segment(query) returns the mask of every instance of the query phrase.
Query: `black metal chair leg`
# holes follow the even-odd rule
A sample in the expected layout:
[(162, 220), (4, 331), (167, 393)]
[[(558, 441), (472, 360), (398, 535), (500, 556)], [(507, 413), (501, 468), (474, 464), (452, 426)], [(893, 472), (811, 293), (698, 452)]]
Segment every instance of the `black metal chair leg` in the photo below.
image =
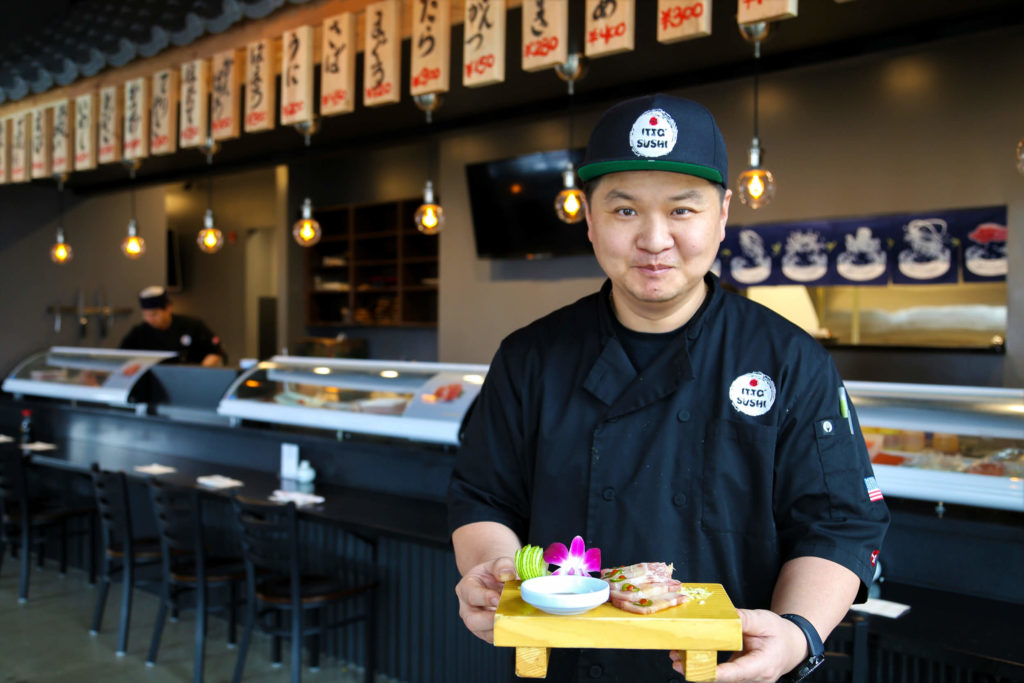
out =
[(203, 677), (206, 632), (207, 592), (207, 585), (200, 581), (196, 587), (196, 620), (194, 654), (194, 683), (202, 683)]
[(88, 546), (86, 550), (86, 562), (88, 563), (89, 577), (89, 585), (94, 586), (96, 582), (96, 556), (97, 534), (97, 523), (98, 515), (92, 512), (89, 517), (89, 529)]
[(241, 683), (244, 670), (246, 657), (250, 642), (255, 619), (255, 599), (251, 592), (247, 601), (245, 620), (241, 644), (238, 650), (232, 683)]
[(62, 519), (61, 524), (60, 522), (59, 572), (61, 576), (65, 576), (67, 572), (67, 539), (68, 533), (67, 524), (67, 520)]
[[(279, 635), (274, 635), (272, 638), (271, 659), (272, 665), (276, 668), (281, 666), (282, 655), (281, 638)], [(275, 629), (279, 630), (281, 627), (281, 611), (276, 609), (273, 611), (273, 624)]]
[[(320, 639), (320, 635), (317, 631), (310, 636), (310, 668), (311, 672), (315, 672), (319, 671)], [(312, 629), (317, 629), (320, 625), (320, 615), (321, 609), (310, 609), (309, 615)]]
[[(2, 572), (3, 561), (6, 551), (6, 542), (0, 540), (0, 572)], [(4, 530), (0, 529), (0, 534), (2, 534)]]
[(293, 605), (291, 616), (291, 683), (301, 683), (302, 661), (302, 653), (303, 639), (302, 635), (303, 627), (303, 610)]
[(152, 636), (150, 648), (146, 662), (147, 666), (155, 666), (163, 628), (165, 624), (167, 612), (167, 608), (170, 598), (166, 584), (162, 591), (160, 605), (157, 617), (154, 623), (154, 630)]
[(31, 531), (27, 524), (23, 524), (21, 537), (21, 573), (19, 591), (19, 603), (27, 603), (29, 585), (29, 577), (31, 569)]
[(376, 590), (372, 590), (367, 598), (367, 618), (365, 623), (366, 627), (366, 659), (364, 673), (364, 683), (374, 683), (377, 651), (377, 607), (378, 603), (376, 595)]
[(236, 581), (229, 581), (228, 628), (228, 644), (229, 648), (234, 647), (236, 643), (237, 627), (237, 586)]
[(116, 652), (116, 656), (121, 657), (126, 654), (133, 594), (134, 582), (134, 563), (131, 558), (126, 556), (123, 562), (123, 587), (121, 611), (119, 627), (119, 632), (118, 647)]
[(100, 631), (105, 609), (105, 605), (110, 585), (110, 560), (104, 557), (104, 569), (94, 611), (93, 621), (90, 630), (90, 635), (97, 635)]

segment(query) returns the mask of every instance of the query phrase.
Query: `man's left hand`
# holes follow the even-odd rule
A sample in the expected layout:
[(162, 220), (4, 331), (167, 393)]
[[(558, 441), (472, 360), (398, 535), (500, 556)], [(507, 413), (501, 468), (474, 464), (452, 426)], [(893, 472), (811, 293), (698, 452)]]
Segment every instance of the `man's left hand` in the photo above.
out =
[[(807, 655), (807, 642), (801, 630), (794, 624), (767, 610), (752, 610), (738, 609), (743, 635), (743, 651), (734, 654), (728, 662), (717, 665), (717, 683), (773, 683), (796, 667)], [(684, 674), (682, 660), (685, 655), (679, 651), (671, 651), (672, 669)]]
[(217, 354), (208, 354), (202, 359), (201, 365), (205, 367), (220, 367), (224, 365), (224, 361), (223, 357)]

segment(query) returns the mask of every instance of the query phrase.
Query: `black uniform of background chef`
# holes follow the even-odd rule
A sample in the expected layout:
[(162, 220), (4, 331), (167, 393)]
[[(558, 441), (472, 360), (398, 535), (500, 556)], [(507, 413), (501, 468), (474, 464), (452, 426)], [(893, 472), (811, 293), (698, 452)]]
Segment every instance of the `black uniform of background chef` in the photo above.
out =
[[(579, 176), (586, 182), (588, 235), (608, 280), (600, 290), (513, 333), (501, 343), (465, 432), (449, 490), (449, 521), (461, 579), (457, 587), (461, 616), (470, 630), (489, 642), (502, 580), (515, 577), (512, 555), (523, 542), (543, 546), (581, 534), (588, 547), (600, 547), (605, 567), (648, 561), (671, 562), (683, 582), (721, 582), (740, 611), (745, 649), (718, 667), (718, 681), (797, 680), (829, 634), (858, 596), (865, 597), (889, 518), (884, 502), (872, 501), (873, 473), (854, 412), (844, 413), (841, 381), (829, 355), (807, 334), (770, 310), (723, 289), (709, 271), (724, 233), (730, 198), (724, 141), (709, 111), (692, 101), (659, 95), (623, 102), (604, 114), (593, 132)], [(611, 650), (554, 650), (548, 670), (548, 681), (681, 681), (676, 653)]]
[(152, 286), (144, 289), (138, 294), (144, 322), (133, 327), (121, 342), (119, 348), (177, 352), (181, 363), (198, 364), (206, 366), (222, 366), (226, 361), (227, 355), (221, 347), (219, 338), (199, 319), (171, 313), (171, 303), (164, 287)]

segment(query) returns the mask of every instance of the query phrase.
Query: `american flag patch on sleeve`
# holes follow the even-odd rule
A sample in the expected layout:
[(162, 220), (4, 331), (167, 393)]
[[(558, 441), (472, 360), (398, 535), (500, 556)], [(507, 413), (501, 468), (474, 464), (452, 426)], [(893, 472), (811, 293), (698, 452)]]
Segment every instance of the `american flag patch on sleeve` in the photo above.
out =
[(864, 477), (864, 482), (870, 501), (875, 502), (883, 500), (883, 494), (877, 483), (875, 477)]

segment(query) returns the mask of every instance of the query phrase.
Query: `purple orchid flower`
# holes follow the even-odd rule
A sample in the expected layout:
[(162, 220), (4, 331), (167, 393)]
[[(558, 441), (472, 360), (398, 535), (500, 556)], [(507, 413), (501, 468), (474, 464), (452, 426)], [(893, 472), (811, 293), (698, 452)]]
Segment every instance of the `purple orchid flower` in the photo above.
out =
[(556, 575), (576, 575), (587, 576), (591, 572), (599, 572), (601, 568), (601, 556), (599, 548), (586, 549), (583, 538), (577, 535), (572, 539), (571, 546), (568, 550), (564, 544), (558, 542), (551, 544), (546, 550), (542, 559), (549, 564), (558, 565), (558, 569), (552, 573)]

